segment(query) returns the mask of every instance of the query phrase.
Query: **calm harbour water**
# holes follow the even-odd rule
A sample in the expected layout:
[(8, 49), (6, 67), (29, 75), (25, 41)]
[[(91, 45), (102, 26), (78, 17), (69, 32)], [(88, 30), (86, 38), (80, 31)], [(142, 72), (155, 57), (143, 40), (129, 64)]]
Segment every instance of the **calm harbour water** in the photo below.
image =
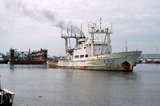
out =
[(18, 66), (0, 65), (0, 73), (2, 77), (2, 86), (11, 90), (15, 92), (15, 97), (13, 106), (160, 106), (160, 64), (142, 64), (135, 67), (133, 72), (129, 73), (121, 72), (97, 71), (90, 71), (63, 69), (49, 69), (45, 66)]

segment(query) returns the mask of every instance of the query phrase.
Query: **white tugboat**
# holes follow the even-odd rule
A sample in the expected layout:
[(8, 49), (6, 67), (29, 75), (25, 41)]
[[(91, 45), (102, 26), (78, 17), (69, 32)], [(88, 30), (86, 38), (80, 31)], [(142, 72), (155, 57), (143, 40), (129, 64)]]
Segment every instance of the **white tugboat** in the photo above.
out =
[[(82, 30), (79, 35), (75, 34), (73, 36), (72, 31), (72, 27), (70, 35), (69, 33), (65, 34), (63, 32), (61, 38), (65, 39), (65, 47), (66, 55), (63, 59), (59, 59), (57, 63), (52, 62), (48, 62), (48, 65), (52, 67), (52, 66), (55, 67), (67, 68), (93, 70), (114, 70), (129, 71), (133, 71), (133, 68), (136, 64), (137, 60), (141, 54), (141, 51), (128, 51), (124, 52), (112, 53), (111, 39), (110, 38), (112, 33), (111, 28), (107, 27), (106, 28), (102, 28), (101, 23), (101, 18), (100, 21), (100, 25), (98, 26), (95, 24), (88, 25), (88, 32), (91, 36), (90, 37), (86, 37), (83, 33)], [(70, 48), (69, 43), (71, 42), (69, 42), (71, 38), (74, 38), (76, 42), (76, 44), (75, 48)]]
[[(15, 94), (12, 92), (6, 89), (2, 89), (1, 86), (1, 82), (0, 83), (0, 106), (12, 106), (14, 97)], [(1, 78), (0, 80), (1, 81)]]

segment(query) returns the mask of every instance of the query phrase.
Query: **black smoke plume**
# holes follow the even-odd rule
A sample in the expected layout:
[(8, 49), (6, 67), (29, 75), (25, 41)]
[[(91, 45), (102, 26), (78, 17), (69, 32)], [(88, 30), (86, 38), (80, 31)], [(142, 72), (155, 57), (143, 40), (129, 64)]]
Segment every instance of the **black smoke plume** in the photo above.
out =
[[(83, 33), (78, 27), (73, 25), (68, 25), (70, 24), (62, 20), (58, 20), (60, 19), (56, 16), (56, 13), (48, 9), (39, 9), (31, 7), (25, 3), (17, 0), (3, 0), (4, 2), (4, 6), (5, 4), (6, 9), (10, 10), (14, 12), (17, 12), (24, 15), (24, 16), (28, 16), (38, 21), (42, 21), (44, 19), (52, 25), (52, 26), (57, 27), (65, 31), (69, 31), (76, 34), (80, 34), (84, 35)], [(70, 27), (71, 26), (73, 27)]]

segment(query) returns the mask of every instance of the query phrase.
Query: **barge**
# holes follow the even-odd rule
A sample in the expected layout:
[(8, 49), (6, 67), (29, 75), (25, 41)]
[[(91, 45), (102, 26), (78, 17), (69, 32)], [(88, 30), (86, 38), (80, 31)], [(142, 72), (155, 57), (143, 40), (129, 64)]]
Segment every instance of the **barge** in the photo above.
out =
[(46, 64), (47, 62), (47, 50), (45, 49), (41, 49), (38, 51), (33, 51), (31, 52), (29, 48), (29, 51), (18, 51), (15, 49), (10, 49), (10, 54), (9, 63), (12, 64)]

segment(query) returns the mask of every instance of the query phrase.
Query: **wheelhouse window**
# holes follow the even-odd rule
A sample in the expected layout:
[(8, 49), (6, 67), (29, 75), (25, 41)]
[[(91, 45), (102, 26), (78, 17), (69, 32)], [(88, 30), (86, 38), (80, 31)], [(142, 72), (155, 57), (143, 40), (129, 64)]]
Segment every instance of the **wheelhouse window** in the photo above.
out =
[(87, 59), (88, 55), (88, 54), (86, 54), (85, 56)]
[(79, 58), (79, 55), (75, 55), (75, 58)]
[(80, 55), (80, 58), (84, 58), (84, 55)]

